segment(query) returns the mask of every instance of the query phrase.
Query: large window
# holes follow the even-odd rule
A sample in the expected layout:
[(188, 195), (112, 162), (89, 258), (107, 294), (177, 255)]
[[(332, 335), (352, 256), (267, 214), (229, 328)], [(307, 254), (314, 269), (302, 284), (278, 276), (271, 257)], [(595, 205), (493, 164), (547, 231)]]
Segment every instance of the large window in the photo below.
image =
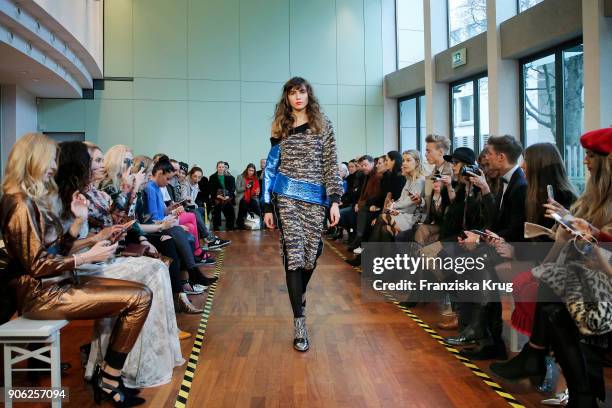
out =
[(487, 30), (486, 0), (448, 0), (449, 48)]
[(396, 0), (397, 38), (397, 69), (400, 69), (420, 61), (424, 59), (424, 33), (423, 10), (423, 0)]
[(468, 147), (472, 149), (476, 152), (480, 151), (488, 136), (488, 77), (479, 77), (465, 82), (451, 84), (450, 88), (451, 92), (452, 113), (451, 116), (451, 128), (453, 149), (460, 147)]
[(398, 104), (399, 112), (399, 122), (400, 126), (399, 133), (399, 147), (401, 151), (413, 149), (422, 151), (424, 149), (426, 133), (425, 126), (425, 97), (423, 94), (415, 95), (399, 100)]
[(518, 4), (518, 12), (520, 13), (524, 11), (529, 8), (533, 7), (535, 5), (543, 1), (544, 0), (517, 0)]
[(571, 44), (525, 60), (521, 64), (521, 72), (522, 140), (525, 146), (546, 142), (556, 144), (564, 158), (567, 172), (573, 184), (582, 192), (584, 185), (584, 167), (582, 163), (584, 152), (580, 145), (579, 138), (583, 131), (584, 111), (583, 50), (581, 44)]

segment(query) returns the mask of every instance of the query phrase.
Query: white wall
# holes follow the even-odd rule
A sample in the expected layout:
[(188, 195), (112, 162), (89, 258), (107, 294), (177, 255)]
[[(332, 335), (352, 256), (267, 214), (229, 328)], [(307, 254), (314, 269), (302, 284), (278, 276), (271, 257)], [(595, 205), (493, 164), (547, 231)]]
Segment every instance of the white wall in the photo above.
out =
[(99, 67), (101, 72), (103, 72), (103, 0), (33, 0), (65, 28), (80, 42), (93, 58)]

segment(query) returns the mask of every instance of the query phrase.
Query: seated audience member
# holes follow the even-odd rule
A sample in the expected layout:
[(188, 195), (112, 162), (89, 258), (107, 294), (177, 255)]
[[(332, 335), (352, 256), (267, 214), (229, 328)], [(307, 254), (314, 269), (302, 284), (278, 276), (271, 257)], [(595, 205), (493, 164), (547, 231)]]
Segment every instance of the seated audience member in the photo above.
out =
[[(198, 205), (198, 198), (200, 195), (200, 182), (203, 177), (203, 172), (201, 168), (195, 166), (188, 172), (185, 170), (186, 175), (181, 181), (181, 186), (180, 190), (181, 194), (179, 200), (181, 201), (185, 200), (188, 210), (195, 213), (198, 229), (205, 242), (205, 249), (210, 250), (215, 250), (229, 245), (232, 241), (222, 239), (214, 234), (208, 227), (206, 223), (207, 216), (206, 211), (206, 202), (201, 202)], [(182, 169), (186, 169), (186, 163), (180, 163)]]
[(221, 213), (224, 214), (226, 222), (226, 230), (230, 231), (234, 229), (235, 213), (234, 207), (235, 199), (235, 178), (226, 172), (227, 169), (224, 161), (217, 162), (217, 172), (213, 174), (209, 177), (210, 205), (209, 206), (212, 212), (214, 230), (219, 230), (221, 223)]
[(167, 208), (162, 193), (175, 170), (170, 161), (162, 156), (155, 164), (153, 168), (151, 179), (146, 185), (144, 189), (146, 196), (146, 213), (150, 216), (152, 221), (162, 222), (168, 215), (177, 216), (180, 224), (188, 228), (189, 232), (194, 239), (194, 255), (201, 256), (203, 252), (200, 246), (198, 232), (194, 214), (185, 213), (182, 206), (176, 202)]
[[(436, 180), (446, 180), (448, 182), (453, 173), (451, 164), (443, 159), (450, 149), (450, 139), (444, 136), (432, 134), (426, 137), (426, 142), (425, 157), (428, 164), (433, 169), (431, 174), (426, 177), (424, 197), (423, 202), (426, 207), (425, 213), (432, 214), (429, 207), (432, 203), (432, 199), (433, 185)], [(414, 235), (414, 240), (420, 244), (426, 245), (439, 239), (440, 223), (432, 223), (430, 218), (429, 222), (419, 225), (416, 229)], [(449, 194), (446, 190), (446, 184), (443, 184), (439, 199), (443, 199)], [(438, 200), (439, 209), (441, 203)]]
[(346, 179), (349, 174), (347, 165), (344, 163), (340, 163), (338, 164), (339, 170), (339, 174), (343, 182), (343, 193), (347, 191), (348, 186), (347, 181)]
[[(359, 198), (363, 185), (363, 181), (365, 177), (363, 172), (358, 169), (359, 165), (358, 160), (351, 160), (348, 166), (349, 174), (346, 178), (347, 189), (341, 198), (340, 209), (340, 221), (337, 226), (329, 230), (328, 229), (327, 238), (332, 239), (342, 238), (342, 229), (344, 228), (348, 230), (349, 234), (349, 240), (352, 240), (353, 238), (351, 233), (355, 227), (355, 213), (354, 208)], [(370, 156), (366, 156), (370, 158), (372, 163), (373, 160)]]
[[(97, 266), (96, 276), (137, 282), (147, 286), (153, 294), (150, 311), (136, 344), (128, 355), (122, 370), (122, 375), (127, 386), (133, 388), (147, 387), (171, 381), (173, 368), (185, 363), (182, 357), (172, 295), (171, 277), (165, 264), (157, 259), (141, 256), (139, 257), (117, 257), (113, 261)], [(92, 162), (87, 146), (81, 142), (65, 142), (60, 144), (57, 173), (55, 179), (57, 185), (60, 206), (65, 210), (61, 212), (62, 221), (67, 225), (73, 224), (74, 217), (69, 210), (74, 192), (86, 193), (90, 185)], [(86, 378), (93, 377), (96, 365), (100, 363), (107, 348), (114, 324), (113, 319), (101, 319), (96, 322), (86, 372)], [(70, 253), (76, 254), (96, 243), (94, 238), (76, 240)], [(89, 217), (89, 208), (83, 212)], [(105, 204), (110, 208), (110, 200)], [(107, 220), (112, 223), (111, 216)]]
[(409, 230), (421, 217), (420, 211), (422, 207), (421, 199), (417, 197), (423, 196), (425, 181), (420, 153), (416, 150), (409, 150), (402, 153), (402, 173), (406, 180), (405, 184), (400, 197), (397, 201), (390, 199), (385, 205), (385, 210), (380, 218), (380, 224), (389, 234), (392, 237), (403, 231)]
[(382, 175), (385, 171), (384, 162), (378, 158), (377, 163), (383, 163), (383, 165), (377, 164), (374, 168), (374, 163), (369, 160), (371, 156), (364, 156), (360, 162), (362, 170), (366, 176), (364, 183), (364, 187), (362, 190), (357, 203), (354, 208), (356, 215), (354, 239), (348, 245), (347, 249), (351, 251), (359, 247), (367, 228), (375, 218), (375, 213), (370, 211), (370, 203), (377, 199), (380, 193)]
[(236, 200), (238, 203), (238, 210), (237, 225), (238, 229), (245, 229), (245, 219), (248, 214), (254, 214), (261, 217), (260, 203), (259, 200), (261, 190), (259, 182), (255, 174), (255, 164), (249, 163), (243, 173), (237, 177), (236, 186)]
[(262, 184), (263, 174), (265, 168), (266, 162), (267, 159), (265, 158), (261, 159), (260, 160), (260, 170), (257, 170), (256, 174), (261, 188)]
[(99, 184), (99, 189), (110, 196), (113, 203), (113, 222), (117, 224), (126, 222), (130, 218), (129, 214), (133, 212), (137, 192), (141, 184), (145, 183), (144, 174), (144, 169), (134, 176), (130, 175), (130, 171), (133, 161), (133, 154), (131, 149), (124, 145), (115, 145), (109, 149), (104, 158), (104, 163), (105, 177)]
[[(390, 151), (384, 158), (385, 169), (380, 182), (380, 189), (377, 196), (366, 202), (365, 206), (368, 212), (367, 218), (365, 216), (361, 218), (363, 224), (359, 225), (359, 220), (358, 221), (357, 236), (355, 242), (350, 246), (354, 246), (353, 252), (357, 254), (361, 253), (360, 245), (362, 240), (367, 239), (372, 228), (373, 222), (380, 214), (387, 200), (398, 200), (406, 181), (405, 177), (401, 174), (402, 160), (402, 155), (396, 151)], [(367, 219), (370, 223), (364, 224), (363, 222)]]
[(83, 277), (75, 280), (73, 272), (77, 266), (93, 262), (102, 262), (112, 257), (117, 247), (106, 240), (98, 242), (85, 252), (75, 255), (68, 255), (71, 247), (77, 237), (87, 216), (87, 201), (78, 191), (74, 192), (69, 205), (75, 222), (65, 231), (59, 218), (57, 188), (53, 176), (56, 171), (57, 144), (43, 134), (27, 134), (17, 140), (11, 149), (6, 168), (0, 207), (2, 233), (10, 263), (8, 285), (13, 291), (19, 313), (29, 319), (42, 320), (87, 320), (114, 317), (111, 336), (108, 347), (93, 381), (94, 399), (99, 402), (102, 398), (117, 402), (121, 401), (126, 406), (135, 406), (144, 403), (143, 399), (126, 390), (121, 378), (121, 372), (127, 357), (137, 341), (150, 310), (152, 299), (151, 290), (141, 283), (95, 277)]
[[(491, 370), (501, 377), (514, 380), (531, 376), (543, 376), (545, 370), (544, 359), (549, 349), (553, 351), (556, 360), (562, 368), (569, 392), (568, 407), (598, 407), (596, 400), (605, 399), (605, 387), (602, 369), (603, 354), (608, 346), (608, 334), (583, 336), (578, 329), (577, 323), (585, 324), (576, 320), (580, 316), (570, 314), (568, 310), (574, 310), (576, 305), (567, 299), (561, 299), (552, 287), (540, 280), (537, 297), (536, 308), (530, 340), (519, 354), (508, 362), (491, 364)], [(588, 132), (581, 137), (580, 141), (585, 150), (584, 162), (590, 174), (587, 180), (584, 192), (568, 211), (555, 201), (549, 201), (545, 206), (547, 216), (556, 213), (563, 216), (569, 213), (606, 234), (612, 233), (612, 127)], [(534, 268), (534, 275), (537, 269), (550, 269), (549, 273), (553, 275), (559, 266), (556, 261), (563, 248), (568, 247), (568, 242), (572, 237), (565, 228), (557, 227), (555, 243), (541, 266)], [(581, 227), (583, 221), (575, 221), (574, 225)], [(580, 259), (580, 254), (575, 251), (573, 257)], [(568, 288), (568, 292), (576, 291), (576, 288)], [(543, 301), (557, 298), (557, 302)], [(569, 287), (573, 284), (564, 280)], [(612, 319), (606, 315), (605, 319)]]
[(444, 216), (444, 221), (440, 224), (439, 235), (439, 241), (456, 242), (464, 230), (481, 229), (487, 225), (486, 214), (481, 210), (480, 199), (480, 189), (474, 187), (470, 179), (470, 174), (466, 173), (466, 169), (474, 168), (475, 163), (475, 154), (472, 149), (465, 147), (458, 147), (452, 154), (443, 156), (445, 160), (451, 163), (453, 172), (453, 182), (449, 176), (443, 176), (441, 181), (446, 188), (449, 198), (449, 205)]

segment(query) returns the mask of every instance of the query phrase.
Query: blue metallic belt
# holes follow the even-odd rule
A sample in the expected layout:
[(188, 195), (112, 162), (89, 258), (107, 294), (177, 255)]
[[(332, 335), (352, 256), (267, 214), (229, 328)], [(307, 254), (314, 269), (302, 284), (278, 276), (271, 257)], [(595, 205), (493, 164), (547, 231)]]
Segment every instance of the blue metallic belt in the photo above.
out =
[(325, 187), (319, 184), (291, 178), (282, 173), (278, 172), (275, 178), (273, 192), (287, 197), (306, 202), (325, 206), (329, 206), (329, 201), (327, 198)]

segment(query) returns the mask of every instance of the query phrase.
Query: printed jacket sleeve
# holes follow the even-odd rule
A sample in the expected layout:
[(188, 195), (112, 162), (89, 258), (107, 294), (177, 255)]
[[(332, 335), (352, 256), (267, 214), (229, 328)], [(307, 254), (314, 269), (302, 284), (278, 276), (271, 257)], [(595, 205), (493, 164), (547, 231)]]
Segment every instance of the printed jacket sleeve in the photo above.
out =
[(323, 178), (328, 199), (329, 199), (330, 204), (339, 203), (344, 191), (343, 187), (343, 183), (339, 173), (336, 144), (334, 132), (332, 124), (327, 120), (327, 129), (325, 130), (323, 144)]
[(272, 145), (267, 158), (263, 174), (263, 178), (262, 197), (264, 213), (269, 213), (273, 212), (272, 205), (272, 193), (276, 177), (280, 163), (280, 140), (271, 137), (271, 143)]

